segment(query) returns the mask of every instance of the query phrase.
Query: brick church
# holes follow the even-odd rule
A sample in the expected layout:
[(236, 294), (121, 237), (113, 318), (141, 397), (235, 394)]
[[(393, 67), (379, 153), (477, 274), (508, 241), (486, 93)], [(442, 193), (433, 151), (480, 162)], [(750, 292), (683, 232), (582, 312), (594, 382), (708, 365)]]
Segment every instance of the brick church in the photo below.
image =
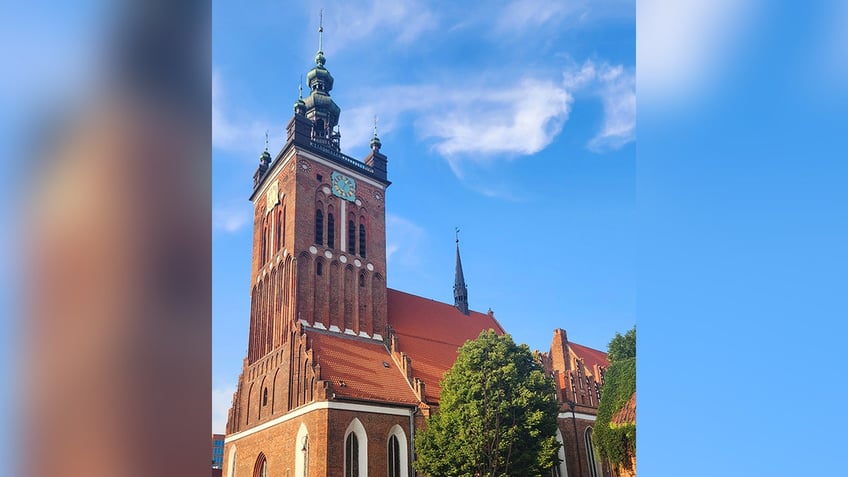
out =
[[(388, 181), (387, 161), (375, 128), (368, 155), (362, 161), (342, 153), (337, 128), (340, 110), (329, 94), (335, 85), (319, 43), (315, 65), (307, 74), (308, 95), (297, 99), (282, 150), (273, 158), (265, 147), (253, 180), (254, 228), (250, 283), (251, 301), (247, 354), (227, 419), (223, 472), (227, 477), (316, 477), (413, 476), (414, 440), (429, 415), (438, 411), (441, 376), (453, 365), (458, 347), (487, 329), (506, 332), (492, 314), (468, 310), (468, 299), (457, 240), (453, 305), (387, 288), (385, 201)], [(550, 351), (539, 355), (546, 370), (555, 380), (561, 405), (559, 417), (560, 464), (551, 469), (551, 476), (596, 477), (613, 475), (593, 455), (591, 435), (607, 361), (604, 353), (569, 341), (564, 330), (556, 330)]]

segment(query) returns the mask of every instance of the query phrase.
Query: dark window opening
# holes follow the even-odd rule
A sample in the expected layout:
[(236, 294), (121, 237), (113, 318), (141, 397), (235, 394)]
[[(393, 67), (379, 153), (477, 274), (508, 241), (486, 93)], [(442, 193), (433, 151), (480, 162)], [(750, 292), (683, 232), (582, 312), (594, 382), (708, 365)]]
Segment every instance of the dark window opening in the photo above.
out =
[(316, 274), (320, 276), (322, 275), (323, 262), (317, 262), (316, 267)]
[(335, 230), (334, 225), (334, 217), (332, 213), (328, 213), (327, 236), (327, 246), (330, 248), (334, 248), (334, 235)]
[(345, 466), (344, 464), (345, 471), (344, 473), (345, 477), (359, 477), (358, 446), (358, 439), (354, 433), (350, 433), (346, 439), (345, 448)]
[(388, 477), (401, 477), (400, 450), (399, 442), (396, 436), (392, 435), (389, 440), (388, 447)]
[(364, 287), (365, 285), (365, 278), (364, 274), (360, 274), (359, 277), (359, 287)]
[(366, 258), (366, 232), (364, 224), (360, 224), (359, 229), (359, 254), (362, 258)]
[(319, 245), (323, 245), (323, 212), (318, 208), (315, 215), (315, 243)]
[(317, 174), (316, 177), (317, 181), (320, 183), (322, 180), (322, 176), (321, 174)]
[(348, 244), (347, 249), (349, 254), (355, 254), (355, 224), (353, 220), (350, 220), (348, 224)]
[(268, 397), (268, 390), (266, 387), (263, 391), (263, 406), (267, 405)]

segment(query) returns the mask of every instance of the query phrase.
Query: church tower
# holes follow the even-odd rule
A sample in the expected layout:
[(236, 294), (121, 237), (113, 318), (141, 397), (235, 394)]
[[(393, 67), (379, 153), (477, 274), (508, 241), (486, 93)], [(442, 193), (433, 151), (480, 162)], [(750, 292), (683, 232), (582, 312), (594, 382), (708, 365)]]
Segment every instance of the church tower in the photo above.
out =
[(302, 338), (304, 329), (308, 328), (382, 343), (386, 333), (387, 313), (385, 217), (385, 192), (390, 183), (387, 179), (387, 158), (380, 151), (382, 145), (375, 131), (370, 143), (372, 149), (362, 161), (341, 153), (338, 123), (341, 110), (330, 96), (334, 83), (322, 50), (321, 27), (315, 65), (307, 74), (308, 94), (304, 99), (302, 90), (294, 105), (294, 113), (287, 125), (285, 144), (273, 159), (266, 146), (253, 177), (253, 189), (250, 199), (254, 205), (252, 263), (250, 279), (250, 314), (247, 352), (228, 425), (228, 433), (244, 430), (316, 399), (321, 399), (320, 369)]
[(251, 281), (251, 314), (248, 361), (254, 362), (282, 344), (291, 329), (299, 324), (320, 329), (381, 340), (386, 323), (385, 191), (388, 185), (385, 156), (380, 152), (381, 144), (375, 133), (368, 156), (361, 161), (341, 153), (338, 126), (340, 109), (330, 96), (334, 84), (322, 50), (321, 27), (315, 65), (307, 74), (309, 96), (298, 98), (294, 105), (294, 114), (288, 124), (285, 144), (272, 163), (267, 151), (263, 153), (254, 177), (254, 189), (250, 199), (254, 204), (254, 239)]

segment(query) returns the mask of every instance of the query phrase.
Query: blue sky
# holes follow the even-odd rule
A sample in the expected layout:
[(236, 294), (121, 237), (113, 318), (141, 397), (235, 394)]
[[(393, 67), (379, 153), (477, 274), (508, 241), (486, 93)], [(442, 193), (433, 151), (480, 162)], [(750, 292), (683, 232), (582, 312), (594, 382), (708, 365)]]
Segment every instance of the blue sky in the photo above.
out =
[[(475, 2), (432, 3), (408, 1), (323, 2), (326, 66), (336, 79), (332, 95), (341, 108), (342, 150), (355, 157), (365, 157), (376, 114), (384, 153), (388, 156), (391, 185), (387, 193), (388, 286), (444, 302), (452, 302), (455, 227), (460, 227), (461, 249), (471, 308), (484, 312), (490, 309), (516, 340), (536, 349), (548, 350), (554, 328), (565, 328), (574, 341), (604, 350), (614, 333), (626, 331), (636, 323), (634, 220), (636, 201), (635, 134), (635, 5), (630, 1), (554, 3), (528, 0), (493, 2), (484, 8)], [(216, 429), (220, 431), (246, 348), (249, 305), (251, 179), (269, 129), (272, 154), (283, 145), (285, 124), (290, 119), (300, 77), (312, 67), (317, 48), (318, 4), (257, 2), (246, 8), (243, 4), (216, 2), (213, 8), (213, 395)]]

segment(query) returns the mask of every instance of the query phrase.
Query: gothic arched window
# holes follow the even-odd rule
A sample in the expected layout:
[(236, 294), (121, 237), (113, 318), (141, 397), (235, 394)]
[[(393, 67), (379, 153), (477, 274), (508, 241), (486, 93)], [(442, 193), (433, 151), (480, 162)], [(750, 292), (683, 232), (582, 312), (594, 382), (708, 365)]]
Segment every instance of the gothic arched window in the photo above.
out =
[(364, 224), (359, 224), (359, 254), (362, 258), (366, 258), (366, 230)]
[(587, 452), (588, 464), (590, 471), (590, 477), (599, 477), (598, 464), (596, 460), (593, 444), (592, 435), (592, 428), (588, 427), (585, 431), (585, 440)]
[(348, 246), (347, 244), (348, 253), (355, 254), (355, 240), (356, 236), (355, 223), (353, 220), (349, 220), (348, 225)]
[(351, 432), (348, 436), (345, 442), (345, 461), (344, 465), (345, 473), (344, 472), (345, 477), (359, 477), (359, 461), (358, 457), (359, 453), (358, 439), (355, 433)]
[(319, 245), (323, 245), (323, 213), (321, 209), (317, 209), (315, 215), (315, 243)]
[(327, 246), (330, 248), (334, 248), (334, 238), (335, 234), (334, 223), (334, 217), (332, 213), (328, 213), (327, 226)]
[(323, 272), (323, 263), (320, 261), (319, 260), (316, 264), (316, 275), (321, 276)]
[(256, 466), (255, 464), (254, 470), (253, 477), (268, 477), (267, 466), (267, 461), (264, 453), (260, 453), (257, 459)]
[(388, 446), (388, 460), (387, 464), (388, 472), (388, 477), (401, 477), (400, 445), (396, 436), (392, 435), (389, 439)]
[(268, 389), (266, 386), (263, 391), (263, 400), (262, 404), (263, 406), (267, 405), (268, 397)]

